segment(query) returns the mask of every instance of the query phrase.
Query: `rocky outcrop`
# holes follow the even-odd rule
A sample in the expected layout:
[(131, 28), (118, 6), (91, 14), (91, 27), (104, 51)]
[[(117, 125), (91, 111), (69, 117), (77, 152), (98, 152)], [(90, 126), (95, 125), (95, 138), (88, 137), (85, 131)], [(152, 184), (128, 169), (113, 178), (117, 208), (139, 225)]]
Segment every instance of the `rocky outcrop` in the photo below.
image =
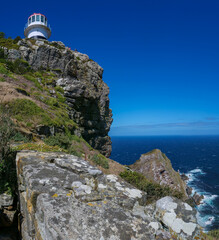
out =
[(51, 42), (40, 40), (32, 40), (24, 39), (18, 42), (19, 48), (18, 50), (12, 49), (9, 50), (5, 48), (5, 54), (9, 60), (14, 61), (19, 58), (21, 58), (29, 63), (32, 69), (37, 70), (53, 70), (57, 77), (56, 82), (53, 82), (54, 86), (61, 86), (64, 90), (64, 95), (66, 99), (66, 102), (69, 107), (69, 115), (72, 120), (77, 123), (79, 127), (76, 129), (74, 134), (81, 136), (94, 148), (98, 150), (107, 157), (110, 156), (111, 150), (111, 141), (108, 135), (112, 121), (112, 112), (109, 106), (109, 97), (108, 99), (109, 90), (108, 86), (102, 81), (103, 69), (86, 55), (70, 49), (60, 42)]
[(69, 239), (81, 240), (96, 239), (104, 240), (109, 239), (135, 240), (140, 239), (144, 240), (163, 239), (193, 239), (201, 233), (195, 217), (196, 211), (186, 204), (179, 200), (170, 197), (161, 199), (155, 204), (147, 205), (147, 193), (137, 189), (113, 175), (104, 175), (101, 171), (84, 160), (74, 156), (60, 153), (40, 153), (28, 151), (23, 151), (17, 154), (16, 163), (17, 167), (18, 183), (22, 219), (21, 231), (23, 240), (40, 239), (40, 240)]
[(170, 160), (166, 157), (167, 156), (158, 149), (156, 149), (149, 152), (141, 155), (140, 159), (136, 161), (133, 165), (130, 165), (131, 169), (138, 172), (142, 174), (150, 180), (159, 184), (168, 186), (183, 193), (186, 197), (187, 195), (186, 190), (186, 186), (185, 182), (181, 179), (180, 174), (173, 169)]

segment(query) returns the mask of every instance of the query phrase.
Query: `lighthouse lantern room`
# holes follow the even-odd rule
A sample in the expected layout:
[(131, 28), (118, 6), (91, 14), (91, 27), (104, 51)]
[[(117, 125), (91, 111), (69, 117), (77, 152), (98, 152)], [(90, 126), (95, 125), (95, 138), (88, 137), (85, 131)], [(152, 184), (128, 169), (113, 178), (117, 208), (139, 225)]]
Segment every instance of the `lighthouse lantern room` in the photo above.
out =
[(42, 14), (38, 13), (33, 13), (29, 18), (24, 30), (24, 34), (26, 38), (43, 39), (48, 39), (51, 35), (51, 29), (49, 25), (48, 24), (47, 18)]

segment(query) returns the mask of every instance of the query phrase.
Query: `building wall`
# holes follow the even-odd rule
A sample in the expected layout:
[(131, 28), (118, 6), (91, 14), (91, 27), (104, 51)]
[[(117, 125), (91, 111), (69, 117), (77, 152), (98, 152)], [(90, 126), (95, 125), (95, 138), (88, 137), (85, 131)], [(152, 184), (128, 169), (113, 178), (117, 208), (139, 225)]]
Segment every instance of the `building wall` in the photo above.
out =
[(31, 29), (28, 34), (28, 38), (39, 36), (44, 37), (47, 39), (48, 39), (48, 34), (46, 30), (42, 28), (37, 27), (32, 29)]

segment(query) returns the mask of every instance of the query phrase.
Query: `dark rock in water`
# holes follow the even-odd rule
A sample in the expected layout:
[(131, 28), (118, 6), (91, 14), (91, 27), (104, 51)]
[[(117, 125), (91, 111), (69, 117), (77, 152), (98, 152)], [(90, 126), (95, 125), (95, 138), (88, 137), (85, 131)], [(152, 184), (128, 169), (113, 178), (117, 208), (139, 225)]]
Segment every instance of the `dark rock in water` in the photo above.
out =
[(181, 175), (181, 179), (184, 181), (186, 181), (190, 179), (183, 173)]
[(195, 192), (193, 196), (192, 197), (196, 205), (202, 204), (201, 203), (201, 202), (204, 198), (204, 196), (202, 195), (200, 195)]
[[(34, 70), (45, 70), (49, 69), (55, 72), (57, 76), (57, 81), (53, 83), (56, 86), (61, 86), (64, 90), (64, 95), (66, 98), (66, 102), (69, 107), (69, 116), (79, 127), (75, 130), (74, 134), (81, 136), (94, 148), (98, 150), (107, 157), (109, 157), (111, 152), (111, 140), (108, 134), (112, 121), (112, 112), (109, 106), (109, 87), (102, 81), (103, 68), (84, 54), (71, 50), (62, 43), (60, 42), (50, 42), (43, 40), (32, 41), (25, 39), (18, 42), (19, 50), (11, 49), (9, 50), (5, 48), (5, 55), (7, 55), (8, 59), (13, 61), (20, 58), (25, 59)], [(45, 133), (46, 136), (51, 133), (47, 126), (40, 128), (39, 132)]]
[(181, 192), (186, 196), (187, 196), (186, 190), (186, 186), (185, 182), (181, 179), (180, 174), (173, 169), (170, 161), (159, 149), (155, 149), (150, 152), (141, 155), (140, 159), (136, 161), (133, 165), (130, 165), (131, 169), (138, 172), (142, 174), (150, 180), (160, 184), (162, 185), (166, 185)]
[(139, 190), (130, 185), (114, 175), (105, 175), (98, 169), (82, 159), (71, 155), (59, 153), (41, 153), (24, 151), (17, 154), (16, 162), (18, 177), (19, 196), (21, 208), (21, 212), (23, 219), (21, 227), (22, 239), (27, 240), (39, 239), (43, 240), (56, 239), (62, 240), (73, 239), (83, 240), (92, 239), (108, 240), (112, 239), (117, 240), (134, 240), (176, 239), (191, 240), (198, 236), (201, 230), (196, 219), (196, 210), (180, 200), (169, 197), (162, 198), (153, 204), (147, 206), (147, 193)]

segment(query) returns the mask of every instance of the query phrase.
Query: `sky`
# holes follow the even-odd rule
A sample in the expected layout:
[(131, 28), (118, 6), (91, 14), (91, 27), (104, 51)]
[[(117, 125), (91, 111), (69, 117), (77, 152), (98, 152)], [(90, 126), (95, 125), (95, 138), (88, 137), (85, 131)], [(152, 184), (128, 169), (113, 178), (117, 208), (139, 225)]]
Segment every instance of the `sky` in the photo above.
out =
[(204, 135), (219, 134), (219, 1), (187, 0), (142, 0), (128, 1), (119, 0), (103, 1), (97, 0), (65, 1), (19, 1), (11, 0), (1, 2), (0, 31), (5, 32), (8, 37), (24, 36), (23, 29), (29, 15), (35, 12), (39, 12), (46, 15), (52, 29), (51, 41), (61, 41), (67, 46), (86, 54), (104, 68), (103, 80), (107, 83), (110, 89), (110, 107), (113, 112), (113, 124), (110, 132), (110, 136), (131, 135)]

